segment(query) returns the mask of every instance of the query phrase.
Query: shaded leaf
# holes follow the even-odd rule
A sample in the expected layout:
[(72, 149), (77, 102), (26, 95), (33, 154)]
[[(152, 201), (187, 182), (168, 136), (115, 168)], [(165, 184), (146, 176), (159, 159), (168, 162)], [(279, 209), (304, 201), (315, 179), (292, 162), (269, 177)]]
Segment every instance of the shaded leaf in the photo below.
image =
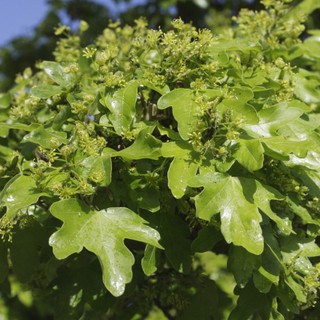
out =
[(144, 272), (147, 276), (149, 276), (157, 270), (157, 262), (159, 255), (159, 249), (151, 245), (147, 244), (145, 249), (144, 256), (141, 261), (141, 265)]
[(193, 242), (192, 243), (191, 248), (193, 252), (204, 252), (209, 251), (214, 247), (216, 243), (223, 239), (221, 233), (217, 231), (214, 227), (210, 226), (207, 226), (202, 229), (199, 232), (197, 236)]
[(233, 274), (238, 285), (243, 289), (252, 276), (254, 270), (258, 269), (261, 263), (261, 257), (248, 252), (247, 250), (242, 247), (232, 245), (228, 253), (228, 268)]
[(188, 227), (184, 221), (180, 218), (174, 214), (166, 213), (162, 213), (160, 219), (160, 225), (159, 230), (161, 237), (160, 243), (165, 249), (165, 253), (169, 261), (176, 270), (180, 272), (186, 273), (190, 273), (191, 263), (191, 249), (190, 242), (188, 238), (190, 234)]
[(6, 278), (9, 270), (8, 259), (8, 249), (7, 244), (0, 240), (0, 283), (2, 283)]

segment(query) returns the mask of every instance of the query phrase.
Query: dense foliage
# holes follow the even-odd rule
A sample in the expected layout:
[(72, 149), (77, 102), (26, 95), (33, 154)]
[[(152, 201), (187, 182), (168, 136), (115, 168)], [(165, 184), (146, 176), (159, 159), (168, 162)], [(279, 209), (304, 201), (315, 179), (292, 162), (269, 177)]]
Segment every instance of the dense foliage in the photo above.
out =
[(317, 319), (320, 282), (320, 250), (318, 237), (320, 233), (320, 115), (320, 30), (311, 30), (304, 41), (300, 40), (308, 14), (320, 6), (312, 0), (305, 0), (295, 7), (288, 7), (289, 1), (263, 0), (266, 10), (258, 11), (243, 10), (236, 19), (237, 27), (219, 35), (205, 29), (199, 30), (176, 19), (170, 31), (148, 29), (145, 19), (138, 19), (133, 27), (111, 23), (91, 46), (81, 47), (81, 40), (89, 26), (83, 21), (77, 34), (70, 33), (68, 27), (60, 26), (54, 32), (61, 37), (54, 52), (55, 61), (37, 62), (38, 73), (28, 68), (16, 78), (16, 86), (0, 97), (0, 182), (1, 190), (0, 291), (3, 304), (0, 308), (7, 319), (231, 319), (298, 319)]

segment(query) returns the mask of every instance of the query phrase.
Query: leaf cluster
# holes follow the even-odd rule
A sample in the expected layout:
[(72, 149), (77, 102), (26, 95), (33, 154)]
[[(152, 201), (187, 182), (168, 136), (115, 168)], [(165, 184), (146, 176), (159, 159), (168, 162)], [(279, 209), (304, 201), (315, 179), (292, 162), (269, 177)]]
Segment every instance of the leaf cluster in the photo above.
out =
[[(307, 15), (317, 8), (314, 3), (307, 0), (292, 8), (285, 1), (265, 1), (266, 10), (257, 12), (243, 10), (237, 18), (238, 26), (217, 36), (207, 29), (199, 30), (179, 19), (173, 21), (171, 31), (148, 29), (145, 19), (137, 19), (133, 27), (111, 23), (92, 45), (82, 47), (81, 38), (89, 25), (81, 22), (79, 33), (73, 34), (65, 27), (58, 27), (55, 32), (62, 35), (54, 52), (55, 60), (38, 62), (36, 74), (27, 68), (12, 89), (0, 97), (0, 182), (1, 190), (0, 290), (4, 296), (15, 295), (24, 305), (57, 319), (153, 319), (157, 316), (167, 319), (293, 319), (299, 314), (316, 320), (320, 283), (320, 250), (318, 237), (320, 232), (320, 144), (319, 133), (320, 83), (319, 30), (312, 30), (303, 42), (300, 37)], [(19, 287), (15, 294), (8, 289), (10, 285)]]

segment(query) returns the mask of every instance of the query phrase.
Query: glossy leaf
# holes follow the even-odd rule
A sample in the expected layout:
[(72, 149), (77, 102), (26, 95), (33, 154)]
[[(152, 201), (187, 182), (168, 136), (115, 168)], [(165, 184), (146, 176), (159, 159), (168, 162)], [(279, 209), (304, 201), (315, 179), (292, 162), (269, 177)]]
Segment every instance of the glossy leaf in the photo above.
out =
[(107, 289), (115, 296), (120, 296), (125, 291), (125, 284), (130, 282), (132, 277), (131, 267), (134, 262), (134, 258), (132, 254), (126, 247), (123, 242), (125, 238), (147, 243), (156, 247), (160, 247), (158, 243), (160, 237), (157, 231), (145, 225), (146, 221), (127, 208), (116, 207), (101, 211), (92, 210), (89, 206), (79, 200), (74, 199), (58, 201), (52, 205), (50, 209), (52, 215), (64, 222), (63, 226), (51, 236), (49, 242), (53, 249), (55, 256), (59, 259), (63, 259), (74, 253), (79, 253), (84, 247), (98, 256), (103, 272), (103, 281)]
[(24, 209), (38, 201), (39, 197), (47, 195), (38, 188), (35, 181), (32, 177), (26, 176), (17, 176), (10, 180), (7, 184), (0, 196), (0, 203), (3, 202), (7, 208), (6, 216), (11, 220), (14, 218), (18, 210)]
[(141, 261), (141, 265), (145, 275), (149, 276), (153, 274), (157, 269), (157, 261), (159, 257), (159, 249), (158, 249), (154, 246), (147, 244), (145, 249), (144, 256)]
[(238, 148), (234, 154), (234, 156), (239, 163), (251, 172), (262, 168), (264, 159), (264, 150), (262, 145), (259, 139), (255, 139), (249, 140), (240, 139), (238, 143)]
[(198, 118), (197, 113), (197, 105), (195, 102), (195, 96), (193, 90), (187, 89), (176, 89), (164, 95), (159, 99), (158, 104), (158, 109), (164, 109), (168, 107), (172, 107), (174, 117), (178, 123), (178, 130), (183, 140), (189, 140), (189, 134), (194, 131), (196, 122)]
[(281, 253), (283, 257), (284, 262), (287, 262), (291, 258), (302, 256), (307, 257), (316, 257), (320, 256), (320, 248), (315, 242), (314, 238), (302, 238), (297, 235), (291, 235), (286, 237), (281, 237), (280, 240)]
[(161, 155), (160, 149), (162, 144), (160, 140), (157, 139), (151, 135), (152, 130), (150, 128), (146, 128), (141, 130), (138, 135), (134, 143), (130, 146), (118, 152), (117, 155), (118, 155), (126, 159), (132, 160), (145, 159), (158, 159)]
[(181, 141), (178, 142), (166, 143), (162, 145), (161, 152), (163, 157), (174, 157), (174, 158), (170, 165), (168, 172), (168, 186), (175, 198), (179, 199), (184, 195), (188, 185), (188, 179), (196, 175), (197, 170), (199, 166), (198, 160), (198, 156), (193, 150), (192, 146), (188, 143)]
[(111, 158), (109, 157), (103, 156), (93, 155), (86, 158), (82, 161), (78, 163), (78, 167), (76, 169), (77, 172), (82, 175), (89, 178), (89, 179), (96, 173), (101, 173), (103, 174), (102, 178), (97, 182), (101, 186), (108, 186), (111, 182), (112, 165)]
[(278, 105), (264, 109), (263, 109), (258, 112), (259, 122), (258, 124), (245, 124), (244, 129), (253, 137), (271, 137), (276, 131), (279, 128), (294, 120), (299, 118), (303, 113), (302, 109), (291, 107), (287, 107), (286, 102)]
[(51, 147), (51, 142), (50, 144), (51, 139), (54, 139), (58, 141), (60, 145), (62, 144), (66, 144), (69, 142), (66, 138), (66, 133), (64, 132), (50, 131), (44, 128), (43, 126), (32, 131), (28, 134), (24, 136), (23, 141), (24, 142), (31, 142), (39, 145), (46, 149), (50, 149)]
[(48, 61), (44, 61), (43, 63), (42, 61), (42, 66), (47, 74), (53, 81), (62, 86), (68, 87), (74, 85), (76, 78), (75, 74), (71, 72), (67, 73), (64, 71), (64, 67), (60, 64), (58, 62)]
[(283, 156), (287, 156), (291, 153), (295, 154), (296, 155), (301, 158), (305, 157), (307, 155), (308, 149), (314, 147), (314, 143), (311, 141), (306, 140), (304, 141), (291, 141), (287, 140), (280, 136), (275, 137), (265, 138), (262, 141), (265, 146), (275, 152)]
[(260, 254), (263, 250), (263, 240), (261, 228), (259, 224), (262, 220), (256, 204), (247, 200), (243, 190), (242, 184), (239, 178), (229, 176), (217, 173), (205, 176), (196, 177), (188, 181), (190, 185), (194, 187), (204, 186), (204, 190), (200, 194), (195, 197), (197, 216), (202, 219), (210, 221), (212, 216), (220, 212), (221, 222), (221, 232), (228, 243), (234, 243), (235, 245), (242, 246), (250, 252), (254, 254)]
[(135, 107), (137, 98), (137, 89), (138, 85), (135, 81), (125, 87), (118, 90), (111, 96), (109, 94), (106, 98), (106, 105), (110, 112), (109, 118), (113, 125), (115, 130), (119, 134), (123, 134), (130, 129), (132, 124), (135, 117), (136, 111)]

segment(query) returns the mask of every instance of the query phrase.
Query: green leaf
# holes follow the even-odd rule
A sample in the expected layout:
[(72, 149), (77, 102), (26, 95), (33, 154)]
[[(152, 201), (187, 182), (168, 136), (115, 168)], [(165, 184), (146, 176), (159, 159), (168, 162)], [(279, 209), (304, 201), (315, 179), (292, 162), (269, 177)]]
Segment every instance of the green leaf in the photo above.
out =
[(261, 293), (255, 288), (250, 281), (243, 290), (241, 290), (239, 299), (238, 299), (236, 308), (232, 310), (228, 320), (245, 320), (250, 319), (253, 315), (260, 316), (258, 319), (269, 320), (271, 311), (272, 301), (272, 296)]
[(234, 147), (238, 148), (234, 154), (233, 155), (240, 164), (247, 169), (252, 172), (260, 169), (263, 167), (264, 155), (264, 150), (261, 143), (260, 139), (255, 139), (249, 140), (239, 139), (237, 145)]
[(151, 135), (153, 128), (148, 128), (148, 127), (141, 130), (138, 135), (134, 143), (130, 146), (118, 152), (116, 155), (130, 160), (147, 159), (154, 159), (154, 160), (158, 159), (161, 155), (160, 149), (162, 144), (160, 140), (157, 139)]
[(107, 210), (97, 211), (93, 210), (84, 203), (76, 199), (57, 201), (50, 208), (52, 215), (64, 222), (63, 226), (49, 238), (49, 243), (53, 248), (53, 252), (58, 259), (63, 259), (74, 253), (79, 253), (84, 247), (98, 256), (103, 272), (103, 281), (107, 289), (115, 296), (120, 296), (125, 291), (125, 284), (130, 282), (132, 278), (132, 274), (131, 267), (134, 262), (134, 258), (132, 254), (126, 247), (123, 242), (124, 239), (130, 239), (147, 243), (156, 247), (161, 247), (158, 243), (160, 237), (157, 231), (145, 225), (146, 221), (129, 209), (122, 207), (108, 208)]
[(11, 180), (9, 181), (0, 196), (0, 204), (2, 200), (7, 208), (6, 216), (11, 220), (15, 217), (16, 212), (19, 210), (24, 209), (38, 201), (39, 197), (47, 195), (47, 194), (38, 189), (35, 181), (32, 177), (26, 176), (16, 176)]
[(31, 95), (44, 99), (46, 99), (54, 95), (62, 92), (63, 90), (64, 89), (59, 86), (51, 85), (44, 84), (42, 84), (38, 86), (31, 89), (30, 92)]
[(86, 158), (82, 161), (78, 163), (78, 166), (76, 167), (76, 171), (80, 174), (84, 176), (90, 178), (95, 173), (103, 173), (103, 177), (101, 181), (100, 180), (98, 184), (101, 186), (108, 186), (111, 182), (112, 165), (111, 158), (106, 156), (103, 156), (93, 155)]
[(237, 283), (241, 287), (239, 288), (244, 288), (252, 276), (254, 270), (258, 269), (261, 263), (261, 257), (248, 252), (247, 250), (242, 247), (232, 245), (228, 253), (228, 268), (233, 274)]
[(157, 269), (157, 261), (159, 257), (159, 253), (160, 253), (159, 249), (151, 245), (147, 244), (145, 249), (144, 256), (141, 261), (141, 265), (145, 275), (149, 276), (154, 273)]
[(228, 243), (233, 242), (235, 245), (242, 246), (250, 252), (254, 254), (261, 254), (263, 250), (263, 242), (262, 231), (259, 223), (263, 220), (262, 219), (257, 206), (254, 202), (250, 202), (244, 194), (243, 186), (247, 181), (240, 181), (239, 178), (217, 173), (202, 176), (198, 176), (189, 180), (189, 185), (196, 187), (204, 186), (204, 190), (195, 197), (196, 208), (198, 217), (205, 220), (210, 221), (212, 216), (220, 212), (221, 222), (221, 232)]
[(168, 186), (175, 198), (179, 199), (184, 195), (188, 185), (188, 179), (196, 175), (199, 164), (199, 155), (195, 152), (190, 144), (181, 140), (176, 142), (171, 142), (162, 144), (161, 152), (163, 157), (174, 157), (174, 158), (170, 165), (168, 172)]
[(214, 247), (216, 243), (223, 239), (221, 233), (217, 231), (214, 227), (210, 226), (207, 226), (202, 229), (199, 232), (197, 236), (193, 242), (192, 243), (191, 248), (193, 252), (204, 252), (209, 251)]
[(303, 113), (302, 109), (287, 106), (287, 103), (280, 103), (280, 104), (264, 109), (263, 109), (258, 112), (259, 122), (258, 124), (245, 124), (243, 128), (253, 137), (269, 137), (273, 136), (276, 132), (276, 130), (285, 125), (300, 117)]
[(291, 235), (280, 238), (280, 244), (281, 252), (283, 259), (284, 263), (288, 262), (292, 258), (296, 258), (300, 256), (307, 257), (316, 257), (320, 256), (320, 247), (315, 243), (315, 239), (311, 238), (303, 238), (298, 235)]
[(33, 123), (29, 125), (28, 125), (21, 123), (17, 122), (15, 123), (1, 123), (1, 127), (4, 128), (6, 128), (20, 130), (28, 131), (29, 132), (34, 130), (39, 127), (39, 124)]
[(313, 224), (320, 225), (320, 222), (317, 221), (313, 219), (306, 208), (298, 204), (298, 200), (288, 196), (286, 198), (286, 202), (287, 202), (289, 206), (291, 211), (293, 212), (302, 219), (303, 223), (306, 224), (308, 223)]
[(195, 128), (196, 122), (198, 120), (197, 111), (197, 105), (195, 102), (195, 98), (194, 91), (190, 89), (184, 89), (176, 89), (162, 96), (158, 101), (158, 109), (164, 109), (171, 106), (173, 111), (173, 115), (178, 123), (178, 130), (182, 139), (187, 140), (189, 139), (189, 134), (193, 132)]
[(162, 95), (166, 94), (166, 93), (170, 92), (170, 88), (166, 85), (162, 87), (157, 86), (153, 84), (153, 83), (149, 81), (144, 79), (145, 80), (139, 80), (139, 84), (140, 84), (149, 88), (161, 94)]
[(6, 109), (10, 106), (11, 102), (11, 94), (9, 93), (5, 93), (7, 94), (0, 94), (0, 110), (2, 109)]
[(6, 161), (8, 161), (10, 158), (10, 153), (11, 155), (13, 151), (12, 149), (5, 146), (0, 145), (0, 159), (2, 159)]
[(56, 139), (59, 143), (59, 145), (64, 144), (68, 144), (68, 139), (66, 139), (67, 135), (66, 132), (48, 131), (50, 130), (43, 128), (45, 127), (40, 127), (30, 132), (30, 133), (24, 136), (22, 141), (23, 143), (27, 142), (31, 142), (39, 145), (46, 149), (50, 149), (51, 145), (50, 140), (52, 139)]
[(302, 16), (306, 16), (310, 15), (313, 11), (319, 8), (320, 8), (320, 3), (316, 1), (312, 0), (305, 0), (303, 1), (302, 1), (290, 11), (288, 15), (285, 16), (285, 20), (292, 20), (294, 21)]
[(295, 281), (291, 275), (290, 275), (286, 277), (285, 282), (290, 288), (294, 293), (296, 296), (297, 300), (303, 303), (306, 303), (307, 301), (307, 295), (304, 288), (299, 284)]
[[(284, 220), (280, 218), (277, 214), (273, 212), (270, 206), (270, 201), (273, 200), (283, 200), (284, 196), (280, 194), (277, 190), (269, 186), (263, 184), (256, 180), (255, 182), (255, 186), (252, 187), (255, 189), (253, 197), (255, 203), (256, 203), (260, 210), (261, 210), (271, 219), (275, 222), (277, 223), (277, 225), (290, 233), (294, 231), (288, 226)], [(246, 184), (248, 185), (250, 184), (248, 180), (247, 179)]]
[(308, 140), (292, 141), (287, 140), (281, 136), (275, 136), (277, 137), (264, 138), (262, 139), (263, 145), (267, 147), (267, 149), (265, 149), (265, 153), (268, 153), (268, 149), (269, 149), (278, 154), (282, 156), (288, 156), (292, 153), (296, 155), (301, 158), (304, 158), (309, 150), (310, 149), (315, 148), (315, 144), (311, 141)]
[(19, 230), (14, 234), (12, 243), (10, 247), (10, 256), (12, 263), (13, 271), (19, 281), (24, 282), (30, 281), (37, 272), (40, 265), (40, 252), (39, 248), (45, 244), (47, 244), (47, 238), (42, 227), (38, 223), (34, 222), (34, 224), (23, 229)]
[(244, 100), (228, 99), (224, 99), (218, 106), (217, 108), (218, 112), (222, 115), (227, 111), (232, 111), (231, 119), (235, 120), (237, 118), (245, 118), (245, 123), (250, 124), (256, 124), (260, 121), (259, 120), (257, 113), (253, 106), (249, 104)]
[(197, 291), (195, 295), (191, 298), (185, 309), (178, 315), (177, 320), (191, 320), (198, 319), (204, 320), (219, 319), (215, 317), (220, 314), (219, 305), (222, 299), (220, 297), (217, 285), (212, 280), (206, 279), (202, 285)]
[(52, 128), (57, 131), (60, 130), (63, 125), (66, 121), (71, 115), (71, 107), (68, 105), (62, 105), (60, 108), (59, 112), (55, 117), (52, 124)]
[(178, 272), (189, 273), (191, 268), (191, 249), (190, 242), (188, 239), (190, 236), (189, 228), (183, 220), (174, 214), (163, 212), (160, 217), (160, 224), (159, 231), (161, 235), (161, 239), (160, 243), (165, 249), (165, 253), (169, 261), (172, 265)]
[(137, 97), (137, 89), (138, 85), (135, 81), (125, 87), (118, 90), (112, 95), (107, 95), (105, 99), (106, 105), (110, 112), (109, 118), (113, 125), (116, 132), (121, 135), (130, 130), (132, 124), (136, 114), (136, 108), (135, 108)]
[(319, 85), (319, 81), (314, 79), (307, 79), (302, 70), (300, 68), (300, 71), (295, 78), (294, 87), (294, 92), (296, 96), (304, 102), (307, 103), (319, 103), (320, 101), (320, 94), (318, 89)]
[(247, 102), (253, 99), (254, 95), (252, 90), (248, 87), (237, 87), (233, 89), (233, 94), (234, 92), (237, 101)]
[(282, 268), (285, 268), (281, 261), (281, 254), (278, 242), (273, 233), (273, 230), (270, 224), (268, 224), (263, 226), (263, 235), (265, 240), (265, 244), (264, 250), (261, 256), (261, 265), (259, 269), (254, 272), (253, 279), (255, 286), (260, 292), (265, 293), (269, 292), (271, 288), (272, 284), (278, 285), (280, 272)]
[(75, 84), (76, 76), (75, 74), (71, 72), (69, 73), (65, 73), (64, 71), (64, 67), (60, 64), (58, 62), (48, 61), (43, 61), (42, 64), (42, 68), (43, 66), (44, 70), (49, 76), (53, 81), (62, 86), (67, 87), (71, 86)]
[(0, 240), (0, 283), (2, 283), (6, 278), (9, 270), (8, 261), (8, 248), (7, 244)]

